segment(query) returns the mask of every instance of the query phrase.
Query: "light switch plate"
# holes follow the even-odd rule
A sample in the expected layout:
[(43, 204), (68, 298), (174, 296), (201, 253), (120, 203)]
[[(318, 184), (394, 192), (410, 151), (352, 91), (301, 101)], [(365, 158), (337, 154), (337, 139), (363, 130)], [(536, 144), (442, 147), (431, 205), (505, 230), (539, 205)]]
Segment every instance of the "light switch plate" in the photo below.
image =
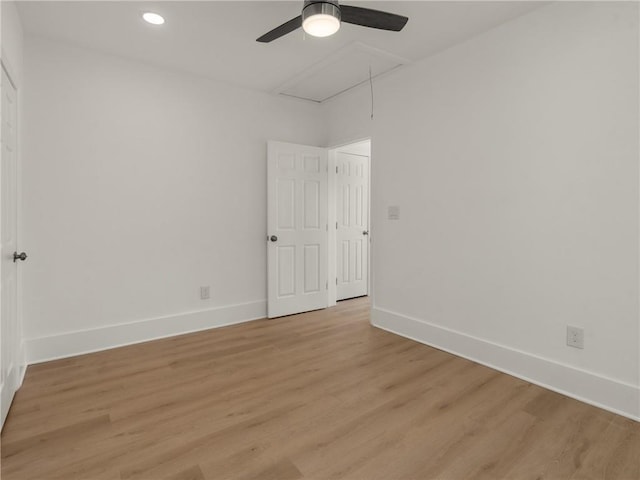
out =
[(201, 286), (200, 289), (200, 296), (202, 300), (205, 300), (210, 298), (210, 287), (208, 286)]

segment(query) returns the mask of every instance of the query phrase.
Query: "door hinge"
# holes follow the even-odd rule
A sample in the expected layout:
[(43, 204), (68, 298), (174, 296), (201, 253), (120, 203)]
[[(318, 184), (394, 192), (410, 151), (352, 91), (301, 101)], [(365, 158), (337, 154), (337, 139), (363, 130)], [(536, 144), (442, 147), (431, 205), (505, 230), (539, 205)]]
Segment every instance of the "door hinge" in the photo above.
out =
[(325, 289), (328, 289), (328, 282), (327, 280)]
[(338, 172), (338, 166), (336, 166), (336, 175)]
[(336, 285), (338, 285), (338, 280), (336, 277)]

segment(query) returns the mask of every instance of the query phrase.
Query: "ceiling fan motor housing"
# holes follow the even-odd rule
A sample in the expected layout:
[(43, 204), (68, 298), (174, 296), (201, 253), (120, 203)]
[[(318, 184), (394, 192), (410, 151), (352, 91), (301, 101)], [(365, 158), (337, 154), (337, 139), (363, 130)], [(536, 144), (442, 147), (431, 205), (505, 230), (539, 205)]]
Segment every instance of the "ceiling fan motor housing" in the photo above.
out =
[(340, 21), (341, 19), (341, 13), (338, 1), (326, 0), (305, 0), (302, 12), (302, 21), (314, 15), (320, 14), (333, 16)]

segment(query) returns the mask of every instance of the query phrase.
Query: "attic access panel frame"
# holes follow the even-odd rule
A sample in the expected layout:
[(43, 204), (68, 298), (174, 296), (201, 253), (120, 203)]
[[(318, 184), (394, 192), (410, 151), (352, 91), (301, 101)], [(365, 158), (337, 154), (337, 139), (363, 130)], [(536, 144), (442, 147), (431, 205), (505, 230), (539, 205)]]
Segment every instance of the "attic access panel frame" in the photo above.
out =
[[(355, 42), (337, 51), (306, 69), (281, 85), (272, 92), (276, 94), (300, 99), (317, 103), (322, 103), (340, 95), (369, 81), (369, 71), (353, 70), (347, 73), (343, 81), (337, 81), (334, 85), (324, 86), (326, 91), (318, 91), (317, 79), (314, 86), (313, 80), (322, 75), (335, 74), (335, 69), (347, 62), (351, 65), (357, 65), (364, 61), (372, 67), (372, 78), (378, 78), (412, 62), (410, 60), (360, 42)], [(361, 78), (363, 73), (366, 78)]]

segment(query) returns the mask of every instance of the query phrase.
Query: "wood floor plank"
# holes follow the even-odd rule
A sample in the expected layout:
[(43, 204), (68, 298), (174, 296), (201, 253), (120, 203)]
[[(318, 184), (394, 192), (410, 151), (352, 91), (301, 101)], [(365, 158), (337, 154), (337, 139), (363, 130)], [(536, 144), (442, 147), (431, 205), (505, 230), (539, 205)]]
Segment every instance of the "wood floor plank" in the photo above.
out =
[(195, 465), (175, 474), (165, 477), (165, 480), (206, 480), (202, 471), (198, 465)]
[[(584, 454), (578, 456), (580, 463), (571, 477), (572, 480), (604, 480), (608, 478), (622, 478), (626, 475), (630, 478), (640, 478), (640, 446), (637, 439), (628, 429), (617, 426), (613, 421), (592, 438), (593, 448), (583, 448)], [(619, 462), (618, 457), (623, 457), (635, 451), (635, 455)], [(628, 470), (627, 473), (616, 471), (619, 464)]]
[(270, 465), (264, 469), (257, 471), (248, 471), (236, 476), (237, 480), (298, 480), (303, 478), (302, 474), (296, 466), (289, 459), (285, 459)]
[[(456, 462), (460, 455), (476, 443), (478, 438), (482, 433), (490, 430), (499, 419), (506, 418), (518, 410), (524, 399), (529, 398), (528, 385), (520, 385), (514, 389), (505, 389), (506, 385), (511, 385), (511, 378), (496, 374), (488, 369), (484, 373), (489, 376), (479, 378), (477, 383), (470, 385), (467, 377), (453, 377), (433, 392), (428, 392), (428, 399), (416, 412), (407, 412), (412, 421), (406, 429), (403, 425), (398, 434), (399, 438), (395, 445), (388, 446), (377, 455), (364, 461), (353, 473), (353, 478), (381, 479), (392, 478), (400, 471), (404, 473), (404, 478), (436, 478), (449, 465)], [(477, 369), (470, 369), (468, 374), (474, 378), (477, 374)], [(495, 396), (504, 395), (498, 404)]]
[(302, 479), (407, 480), (472, 478), (476, 480), (511, 479), (640, 480), (640, 424), (441, 351), (370, 326), (368, 298), (340, 302), (336, 308), (211, 330), (30, 366), (2, 432), (2, 480), (113, 480)]
[(68, 424), (67, 426), (36, 435), (27, 438), (14, 441), (4, 441), (2, 444), (2, 458), (6, 460), (15, 456), (26, 455), (38, 449), (59, 449), (63, 443), (71, 443), (83, 438), (84, 436), (91, 435), (95, 429), (104, 429), (110, 425), (110, 420), (108, 415), (102, 415), (85, 420)]

